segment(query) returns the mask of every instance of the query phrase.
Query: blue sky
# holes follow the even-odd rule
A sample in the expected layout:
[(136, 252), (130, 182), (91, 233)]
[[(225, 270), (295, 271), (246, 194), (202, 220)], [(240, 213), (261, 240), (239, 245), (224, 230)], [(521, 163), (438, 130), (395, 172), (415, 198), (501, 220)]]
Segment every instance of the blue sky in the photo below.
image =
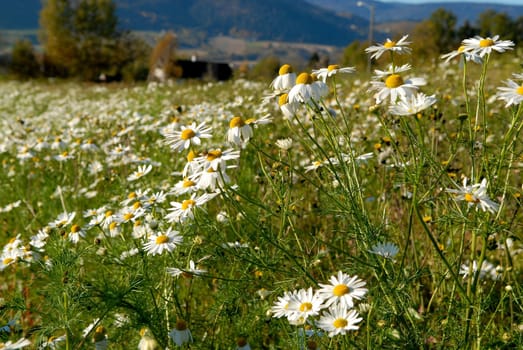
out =
[(415, 4), (429, 3), (446, 2), (468, 2), (483, 3), (502, 4), (523, 5), (523, 0), (464, 0), (460, 1), (454, 0), (380, 0), (378, 1), (387, 2), (399, 2)]

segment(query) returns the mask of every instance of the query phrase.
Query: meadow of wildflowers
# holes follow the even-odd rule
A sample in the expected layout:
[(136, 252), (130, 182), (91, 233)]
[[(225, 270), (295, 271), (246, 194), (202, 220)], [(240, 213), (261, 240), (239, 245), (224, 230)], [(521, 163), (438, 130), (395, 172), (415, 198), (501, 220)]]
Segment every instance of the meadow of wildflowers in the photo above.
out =
[(460, 48), (440, 58), (436, 66), (414, 67), (410, 62), (409, 36), (368, 47), (375, 68), (371, 77), (352, 68), (333, 65), (309, 72), (297, 72), (286, 63), (272, 82), (253, 82), (241, 79), (218, 83), (175, 82), (122, 87), (4, 81), (0, 83), (0, 156), (2, 167), (0, 174), (0, 349), (164, 349), (168, 348), (215, 349), (444, 349), (519, 348), (523, 346), (522, 233), (520, 205), (522, 186), (523, 73), (514, 61), (515, 45), (496, 36), (464, 39)]

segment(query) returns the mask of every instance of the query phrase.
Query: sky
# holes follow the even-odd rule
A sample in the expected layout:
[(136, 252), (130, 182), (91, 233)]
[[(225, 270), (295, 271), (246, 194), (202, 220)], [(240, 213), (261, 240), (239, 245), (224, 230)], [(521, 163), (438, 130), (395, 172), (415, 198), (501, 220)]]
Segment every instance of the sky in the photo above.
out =
[(430, 3), (445, 2), (467, 2), (484, 3), (501, 4), (522, 5), (523, 7), (523, 0), (461, 0), (463, 1), (455, 0), (380, 0), (378, 1), (385, 2), (400, 2), (414, 4)]

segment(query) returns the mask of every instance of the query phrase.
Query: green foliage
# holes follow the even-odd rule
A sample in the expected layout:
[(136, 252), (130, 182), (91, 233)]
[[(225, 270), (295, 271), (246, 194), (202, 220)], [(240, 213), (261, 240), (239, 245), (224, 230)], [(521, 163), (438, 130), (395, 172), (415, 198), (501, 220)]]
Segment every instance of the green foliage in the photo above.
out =
[(148, 50), (144, 50), (144, 45), (135, 38), (118, 29), (115, 4), (112, 0), (82, 0), (76, 3), (68, 0), (50, 0), (45, 2), (40, 15), (41, 32), (40, 37), (45, 50), (46, 67), (51, 67), (47, 73), (52, 74), (59, 71), (64, 75), (74, 76), (86, 80), (96, 80), (102, 75), (113, 78), (119, 78), (125, 70), (126, 79), (143, 75), (141, 66), (136, 61), (143, 61), (148, 54)]
[(249, 70), (248, 75), (249, 79), (258, 80), (268, 80), (276, 75), (278, 71), (281, 64), (278, 58), (274, 56), (268, 56), (261, 59)]
[(11, 61), (9, 65), (9, 73), (18, 78), (24, 79), (29, 78), (34, 78), (38, 77), (41, 73), (40, 64), (35, 54), (32, 44), (29, 40), (20, 40), (15, 43), (12, 50)]

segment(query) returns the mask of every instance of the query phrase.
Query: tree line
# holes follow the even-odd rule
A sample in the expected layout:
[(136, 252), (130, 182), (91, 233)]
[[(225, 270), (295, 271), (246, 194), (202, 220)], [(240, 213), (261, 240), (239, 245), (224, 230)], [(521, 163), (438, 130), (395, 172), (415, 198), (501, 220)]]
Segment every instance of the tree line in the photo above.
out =
[[(13, 47), (9, 69), (12, 75), (22, 78), (40, 77), (73, 77), (89, 81), (108, 79), (132, 81), (147, 79), (160, 63), (162, 70), (171, 75), (181, 75), (175, 64), (174, 51), (166, 49), (173, 46), (173, 36), (169, 33), (162, 38), (154, 49), (137, 36), (119, 27), (114, 0), (44, 0), (40, 16), (40, 26), (39, 39), (44, 51), (38, 55), (29, 41), (25, 40), (18, 41)], [(434, 59), (459, 47), (461, 40), (478, 35), (485, 37), (498, 35), (505, 40), (513, 40), (516, 44), (523, 41), (523, 16), (513, 19), (507, 14), (488, 10), (479, 15), (476, 23), (465, 22), (458, 26), (458, 19), (456, 15), (444, 9), (438, 9), (426, 20), (417, 24), (411, 31), (413, 57), (423, 60)], [(345, 50), (342, 62), (353, 65), (365, 65), (367, 58), (363, 50), (368, 43), (353, 42)]]

